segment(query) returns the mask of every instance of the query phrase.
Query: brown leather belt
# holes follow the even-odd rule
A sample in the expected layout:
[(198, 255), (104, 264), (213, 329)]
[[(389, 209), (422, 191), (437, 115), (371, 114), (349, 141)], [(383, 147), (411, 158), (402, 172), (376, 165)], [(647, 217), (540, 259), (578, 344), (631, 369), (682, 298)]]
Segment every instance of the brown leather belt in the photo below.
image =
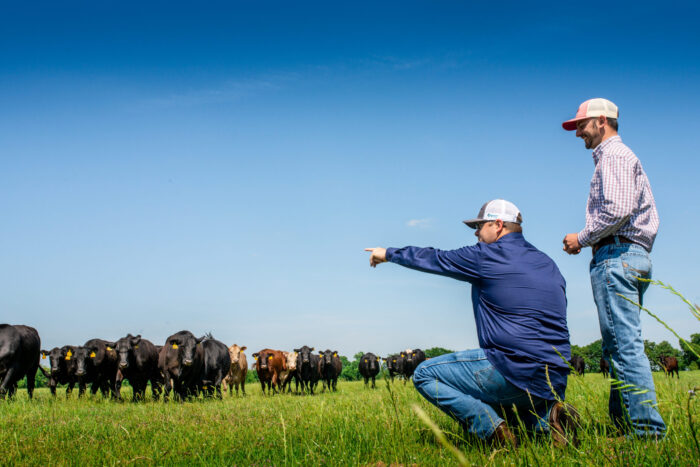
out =
[(597, 252), (600, 247), (607, 245), (615, 244), (616, 242), (615, 238), (617, 238), (620, 243), (635, 244), (637, 243), (625, 237), (621, 236), (612, 235), (602, 238), (599, 242), (592, 246), (593, 256)]

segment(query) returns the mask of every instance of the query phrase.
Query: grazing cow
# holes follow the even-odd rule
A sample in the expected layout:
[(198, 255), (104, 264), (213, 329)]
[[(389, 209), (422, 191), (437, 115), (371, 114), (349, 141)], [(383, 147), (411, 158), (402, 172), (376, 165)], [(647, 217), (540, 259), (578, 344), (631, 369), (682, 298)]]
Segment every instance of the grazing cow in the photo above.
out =
[(337, 351), (331, 351), (327, 349), (323, 352), (320, 352), (320, 364), (319, 368), (323, 385), (323, 391), (325, 392), (327, 386), (329, 390), (337, 391), (337, 381), (342, 371), (342, 363)]
[(222, 400), (222, 392), (221, 387), (223, 380), (231, 369), (231, 360), (227, 346), (209, 335), (202, 343), (204, 350), (204, 363), (198, 387), (202, 389), (204, 397), (210, 397), (215, 395)]
[(145, 393), (148, 382), (150, 379), (152, 395), (156, 401), (159, 397), (163, 381), (158, 365), (158, 352), (156, 346), (146, 339), (142, 339), (140, 335), (134, 336), (129, 334), (115, 342), (107, 342), (107, 346), (116, 350), (119, 359), (115, 387), (116, 397), (121, 400), (120, 388), (123, 380), (128, 379), (133, 389), (132, 402), (145, 399)]
[(420, 349), (407, 349), (400, 354), (404, 357), (403, 373), (406, 379), (405, 381), (411, 378), (417, 366), (421, 363), (426, 360), (425, 353)]
[(673, 377), (674, 370), (678, 379), (679, 379), (679, 375), (678, 362), (676, 357), (663, 355), (659, 357), (659, 362), (661, 366), (665, 372), (667, 376)]
[(403, 375), (404, 357), (400, 354), (393, 354), (388, 356), (385, 360), (391, 381), (393, 381), (396, 375), (401, 376)]
[(39, 359), (41, 343), (38, 332), (32, 327), (21, 325), (0, 324), (0, 399), (4, 399), (6, 394), (12, 399), (16, 391), (17, 384), (22, 378), (27, 377), (27, 391), (30, 399), (32, 398), (35, 385), (35, 379), (39, 366)]
[(268, 394), (278, 391), (280, 384), (280, 373), (286, 369), (286, 362), (285, 357), (282, 351), (270, 349), (265, 349), (253, 354), (255, 361), (255, 367), (257, 371), (258, 378), (261, 384), (263, 394), (265, 394), (265, 389), (267, 384)]
[(303, 393), (307, 391), (314, 395), (314, 390), (320, 378), (319, 368), (320, 364), (320, 357), (312, 353), (314, 349), (307, 346), (304, 346), (298, 349), (294, 349), (294, 352), (297, 353), (297, 385), (300, 381), (301, 383)]
[(76, 370), (76, 361), (73, 357), (77, 348), (74, 346), (67, 345), (60, 348), (56, 347), (50, 350), (41, 350), (41, 359), (49, 359), (50, 368), (48, 372), (43, 371), (42, 366), (40, 368), (47, 378), (47, 382), (52, 395), (56, 397), (56, 389), (58, 384), (66, 384), (66, 398), (69, 397), (77, 381)]
[(280, 374), (281, 389), (283, 394), (286, 388), (288, 389), (288, 393), (292, 391), (291, 386), (291, 380), (294, 378), (297, 382), (297, 387), (298, 387), (297, 364), (297, 353), (293, 351), (291, 352), (283, 352), (286, 363), (286, 368)]
[(370, 377), (372, 381), (372, 388), (375, 388), (375, 377), (379, 372), (380, 366), (380, 362), (378, 358), (375, 354), (371, 353), (365, 353), (361, 358), (358, 367), (359, 372), (364, 379), (365, 388), (367, 387)]
[(200, 382), (204, 363), (204, 349), (201, 343), (206, 337), (197, 338), (190, 332), (185, 330), (172, 335), (167, 338), (159, 355), (158, 366), (165, 381), (164, 401), (168, 401), (171, 389), (182, 403), (189, 396), (196, 396), (198, 392), (198, 386)]
[(109, 392), (112, 398), (116, 399), (116, 382), (119, 358), (114, 348), (108, 345), (107, 341), (100, 339), (90, 339), (83, 346), (76, 348), (75, 354), (76, 372), (79, 388), (79, 398), (83, 395), (86, 389), (87, 383), (92, 383), (91, 392), (94, 396), (99, 389), (105, 398)]
[(230, 370), (224, 379), (223, 386), (224, 393), (225, 392), (227, 385), (231, 396), (235, 384), (236, 395), (238, 395), (240, 385), (243, 395), (245, 395), (245, 382), (248, 369), (246, 356), (243, 352), (247, 348), (246, 346), (240, 347), (235, 344), (228, 348), (229, 355), (231, 360)]
[(572, 356), (572, 357), (570, 361), (571, 368), (572, 366), (576, 373), (582, 376), (585, 374), (585, 361), (583, 357), (579, 356)]
[(612, 373), (610, 369), (610, 366), (608, 362), (605, 358), (601, 357), (600, 362), (600, 369), (601, 371), (604, 375), (612, 377)]

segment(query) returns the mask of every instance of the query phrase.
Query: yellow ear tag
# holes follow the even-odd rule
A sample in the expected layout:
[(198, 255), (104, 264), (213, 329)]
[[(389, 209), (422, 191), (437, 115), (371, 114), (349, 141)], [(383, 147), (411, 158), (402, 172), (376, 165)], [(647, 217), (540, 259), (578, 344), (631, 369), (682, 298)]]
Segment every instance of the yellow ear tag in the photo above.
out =
[(258, 359), (258, 357), (254, 357), (254, 360), (257, 361)]
[(364, 359), (364, 362), (367, 363), (368, 361), (368, 359)]
[(337, 353), (334, 353), (333, 356), (336, 357), (337, 357)]
[(172, 345), (173, 350), (174, 349), (178, 349), (178, 345), (174, 343)]
[(108, 346), (105, 348), (109, 351), (114, 350), (110, 347)]
[(65, 360), (68, 361), (70, 360), (72, 356), (72, 352), (69, 350), (66, 355)]
[(94, 351), (92, 352), (91, 352), (89, 356), (90, 358), (94, 358), (96, 357), (96, 353)]
[(138, 349), (138, 345), (135, 345), (134, 348), (137, 349)]
[(42, 354), (42, 359), (46, 359), (46, 354)]
[(203, 386), (204, 391), (205, 390), (208, 390), (208, 386), (204, 385), (206, 386)]
[(267, 359), (271, 359), (274, 357), (271, 355), (267, 357), (269, 358)]

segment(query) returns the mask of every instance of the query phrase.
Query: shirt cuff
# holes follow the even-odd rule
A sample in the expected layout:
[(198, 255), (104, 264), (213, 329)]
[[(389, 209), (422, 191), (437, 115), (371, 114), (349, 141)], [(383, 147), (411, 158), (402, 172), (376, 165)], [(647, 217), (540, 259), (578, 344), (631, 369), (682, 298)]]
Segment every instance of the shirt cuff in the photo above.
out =
[(577, 234), (578, 241), (581, 246), (590, 246), (589, 244), (590, 236), (586, 233), (585, 229), (584, 229)]
[(387, 248), (386, 251), (385, 258), (386, 256), (386, 261), (391, 262), (391, 257), (392, 259), (393, 253), (398, 249), (396, 248)]

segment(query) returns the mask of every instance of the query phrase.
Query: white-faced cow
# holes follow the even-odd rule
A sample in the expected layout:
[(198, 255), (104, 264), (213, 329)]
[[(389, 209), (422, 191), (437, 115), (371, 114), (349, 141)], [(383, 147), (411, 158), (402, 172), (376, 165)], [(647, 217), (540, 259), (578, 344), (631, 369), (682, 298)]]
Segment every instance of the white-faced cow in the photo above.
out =
[(372, 381), (372, 388), (375, 388), (375, 376), (379, 373), (381, 362), (379, 358), (375, 354), (371, 353), (365, 353), (361, 358), (358, 365), (358, 369), (360, 374), (364, 379), (365, 388), (367, 387), (369, 379), (373, 380)]
[[(293, 351), (289, 352), (283, 351), (283, 355), (285, 359), (286, 365), (286, 369), (280, 373), (281, 390), (283, 394), (287, 388), (289, 393), (291, 391), (291, 382), (293, 378), (296, 379), (298, 378), (297, 373), (297, 353)], [(297, 386), (298, 388), (298, 381)]]
[(297, 354), (297, 383), (301, 382), (302, 392), (309, 392), (314, 395), (314, 390), (320, 378), (320, 357), (312, 353), (314, 349), (313, 347), (304, 346), (293, 351)]
[(38, 368), (41, 343), (38, 332), (32, 327), (21, 325), (0, 324), (0, 400), (7, 395), (12, 398), (16, 392), (17, 384), (22, 378), (27, 377), (27, 390), (29, 398), (32, 398), (35, 385), (35, 379)]
[(243, 351), (247, 349), (247, 346), (240, 347), (235, 344), (228, 348), (228, 351), (231, 361), (230, 369), (222, 385), (224, 392), (225, 392), (227, 386), (231, 396), (235, 385), (236, 395), (238, 396), (240, 386), (243, 395), (245, 395), (245, 382), (248, 369), (246, 356)]
[(328, 349), (320, 353), (320, 372), (323, 385), (323, 390), (325, 393), (326, 387), (335, 391), (337, 390), (337, 381), (342, 371), (342, 363), (337, 351), (330, 351)]
[(50, 367), (48, 372), (44, 372), (52, 395), (56, 397), (56, 389), (58, 384), (62, 384), (66, 385), (66, 398), (69, 397), (77, 381), (76, 370), (76, 361), (74, 357), (77, 347), (68, 345), (60, 347), (56, 347), (50, 350), (41, 350), (41, 359), (48, 359)]
[(204, 349), (201, 344), (205, 337), (196, 338), (190, 331), (181, 331), (168, 337), (159, 355), (158, 365), (165, 382), (164, 400), (167, 401), (171, 390), (178, 396), (180, 401), (184, 402), (188, 396), (196, 396), (198, 392), (198, 386), (200, 382), (204, 363)]
[(117, 398), (121, 400), (121, 384), (124, 379), (128, 380), (133, 389), (133, 402), (145, 399), (145, 393), (148, 382), (150, 381), (153, 399), (158, 400), (163, 383), (163, 379), (158, 367), (158, 353), (155, 345), (148, 340), (142, 339), (140, 335), (135, 336), (129, 335), (114, 342), (105, 343), (109, 347), (115, 349), (118, 355), (118, 371), (116, 377), (115, 390)]

